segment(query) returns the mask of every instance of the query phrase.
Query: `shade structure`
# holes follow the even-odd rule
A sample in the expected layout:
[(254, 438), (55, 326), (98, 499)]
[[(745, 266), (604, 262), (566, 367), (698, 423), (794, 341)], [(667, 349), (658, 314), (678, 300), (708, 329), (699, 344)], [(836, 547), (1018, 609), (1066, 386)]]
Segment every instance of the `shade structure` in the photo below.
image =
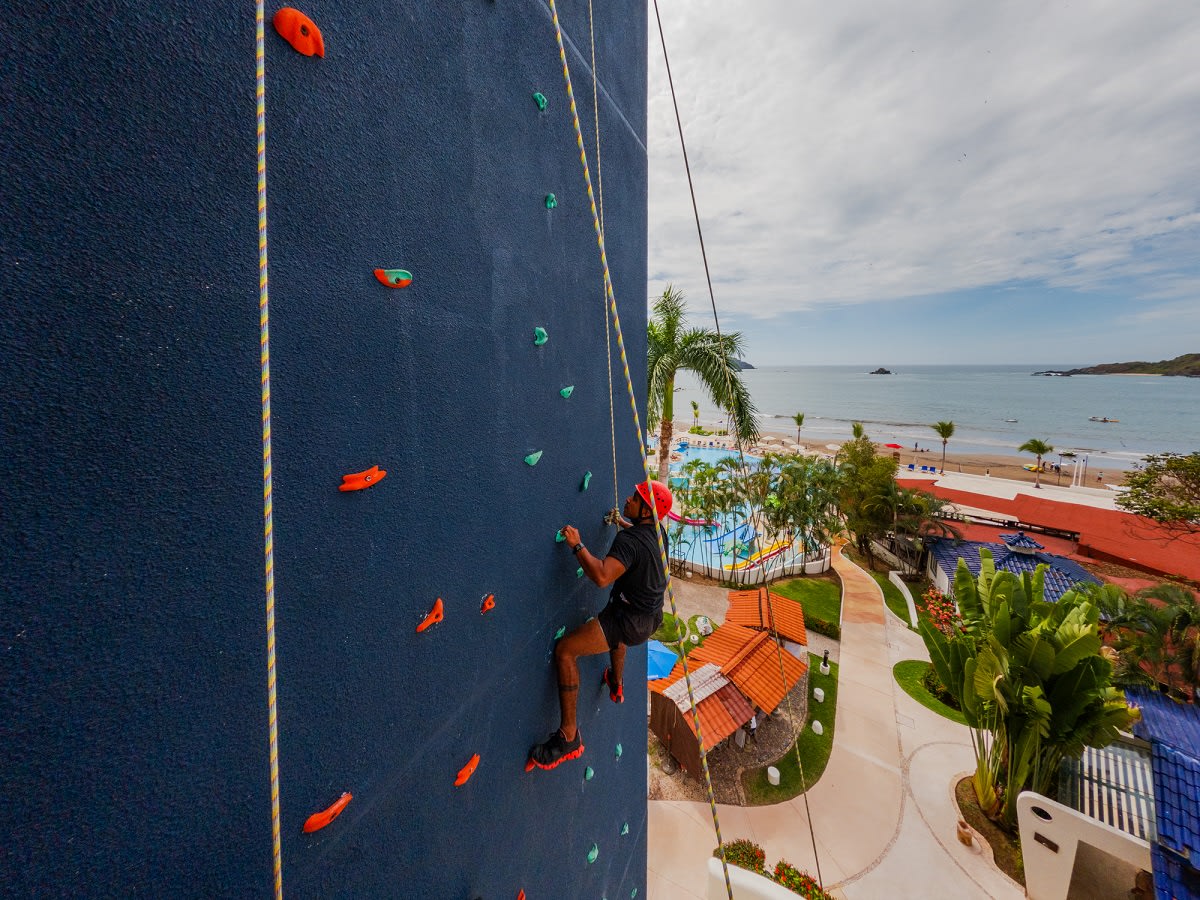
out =
[(648, 680), (656, 680), (667, 676), (680, 658), (662, 643), (656, 640), (649, 640), (647, 644), (647, 668)]
[(898, 449), (902, 449), (902, 445), (895, 443), (888, 443), (883, 446), (889, 448)]

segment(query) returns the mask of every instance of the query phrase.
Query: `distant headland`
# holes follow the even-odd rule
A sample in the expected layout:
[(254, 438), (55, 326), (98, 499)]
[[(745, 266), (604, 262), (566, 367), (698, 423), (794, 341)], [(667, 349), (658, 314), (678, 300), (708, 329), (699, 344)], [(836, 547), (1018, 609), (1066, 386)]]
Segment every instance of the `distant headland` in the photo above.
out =
[(1149, 375), (1195, 377), (1200, 378), (1200, 352), (1178, 356), (1174, 359), (1155, 362), (1135, 361), (1131, 362), (1102, 364), (1094, 366), (1067, 370), (1050, 370), (1031, 373), (1035, 375), (1050, 376), (1091, 375)]
[(734, 369), (738, 371), (745, 370), (752, 370), (757, 368), (745, 360), (737, 359), (736, 358), (732, 360)]

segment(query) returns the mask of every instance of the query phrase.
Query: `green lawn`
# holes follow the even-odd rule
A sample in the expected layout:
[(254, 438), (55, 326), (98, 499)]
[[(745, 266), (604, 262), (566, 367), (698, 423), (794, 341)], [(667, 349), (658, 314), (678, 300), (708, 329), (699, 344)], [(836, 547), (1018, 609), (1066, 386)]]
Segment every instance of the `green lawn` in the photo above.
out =
[[(841, 581), (822, 578), (807, 577), (778, 583), (772, 586), (772, 590), (781, 595), (800, 602), (803, 608), (806, 622), (811, 630), (826, 634), (830, 631), (821, 627), (821, 623), (828, 623), (836, 633), (840, 627), (841, 597)], [(835, 638), (840, 637), (840, 632), (829, 635)]]
[(871, 575), (879, 585), (883, 593), (886, 605), (910, 630), (915, 631), (909, 624), (909, 616), (907, 603), (899, 589), (888, 577), (887, 573), (871, 572)]
[(931, 664), (922, 660), (904, 660), (894, 666), (893, 673), (897, 682), (908, 695), (927, 708), (948, 719), (965, 725), (966, 721), (962, 713), (948, 706), (935, 697), (925, 688), (922, 679)]
[[(810, 724), (806, 725), (796, 743), (803, 766), (806, 785), (810, 788), (819, 780), (825, 769), (833, 746), (838, 680), (838, 665), (830, 662), (830, 675), (820, 675), (821, 656), (810, 653), (809, 714)], [(767, 779), (766, 767), (745, 772), (742, 777), (748, 805), (766, 805), (778, 803), (797, 796), (805, 790), (800, 778), (796, 750), (790, 749), (775, 765), (780, 770), (780, 786), (771, 786)], [(819, 719), (824, 727), (823, 735), (818, 736), (811, 728), (811, 721), (814, 716)], [(811, 694), (814, 687), (821, 687), (825, 693), (825, 700), (818, 704)]]

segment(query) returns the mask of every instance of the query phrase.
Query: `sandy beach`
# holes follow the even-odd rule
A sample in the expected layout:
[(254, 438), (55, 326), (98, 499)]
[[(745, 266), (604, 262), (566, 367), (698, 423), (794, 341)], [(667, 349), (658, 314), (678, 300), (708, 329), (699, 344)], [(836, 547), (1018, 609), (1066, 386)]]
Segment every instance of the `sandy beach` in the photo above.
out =
[[(945, 471), (981, 475), (1034, 483), (1036, 478), (1035, 472), (1024, 469), (1023, 465), (1035, 465), (1034, 455), (1010, 455), (955, 452), (953, 438), (948, 445), (945, 460)], [(790, 434), (782, 431), (764, 431), (757, 443), (744, 448), (749, 454), (758, 451), (777, 452), (801, 452), (832, 457), (835, 451), (828, 445), (805, 442), (803, 432), (798, 446), (794, 429)], [(902, 476), (912, 464), (918, 474), (921, 466), (935, 466), (940, 470), (942, 462), (941, 443), (935, 436), (933, 442), (921, 443), (919, 452), (910, 447), (897, 449), (876, 443), (877, 452), (883, 455), (892, 454), (897, 456)], [(1098, 488), (1123, 483), (1125, 472), (1114, 461), (1093, 455), (1087, 465), (1085, 486)], [(1072, 480), (1072, 467), (1067, 459), (1063, 460), (1061, 473), (1054, 472), (1053, 466), (1059, 461), (1058, 453), (1054, 453), (1043, 459), (1042, 483), (1069, 486)], [(691, 423), (677, 422), (673, 443), (687, 438), (702, 446), (711, 441), (733, 447), (731, 437), (689, 435), (687, 431)]]

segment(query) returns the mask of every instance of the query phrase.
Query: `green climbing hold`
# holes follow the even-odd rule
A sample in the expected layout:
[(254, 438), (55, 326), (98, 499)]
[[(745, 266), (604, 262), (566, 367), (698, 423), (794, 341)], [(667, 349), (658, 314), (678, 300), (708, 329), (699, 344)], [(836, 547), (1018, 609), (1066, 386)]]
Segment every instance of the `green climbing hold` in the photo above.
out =
[(533, 342), (535, 346), (543, 346), (548, 340), (548, 335), (545, 329), (539, 325), (534, 328), (534, 340)]
[(540, 111), (544, 111), (547, 107), (547, 99), (541, 92), (534, 92), (532, 97), (537, 106)]
[(584, 777), (585, 781), (589, 781), (593, 779), (595, 773), (591, 766), (585, 767)]
[(638, 893), (638, 889), (636, 887), (632, 889), (631, 894), (631, 898), (636, 898)]
[(583, 568), (579, 567), (576, 572), (577, 578), (581, 578), (585, 574)]
[(557, 199), (554, 193), (547, 193), (545, 200), (545, 205), (547, 209), (554, 209), (557, 205)]
[(621, 835), (624, 836), (629, 834), (629, 826), (627, 822), (622, 825), (620, 832)]
[(582, 492), (588, 490), (592, 476), (591, 471), (586, 471), (581, 482), (579, 490)]
[(536, 466), (540, 460), (543, 454), (543, 451), (539, 450), (524, 457), (524, 462), (530, 466)]
[(574, 390), (574, 386), (570, 385), (560, 390), (560, 396), (566, 399), (570, 398)]
[(598, 846), (594, 843), (588, 853), (587, 858), (588, 863), (594, 863), (598, 857), (599, 851)]
[(565, 635), (566, 631), (565, 626), (560, 626), (555, 635), (555, 640), (559, 640)]
[(622, 744), (618, 742), (615, 749), (615, 756), (618, 760), (622, 757), (623, 751)]
[(561, 529), (556, 534), (555, 541), (558, 543), (564, 542), (566, 538)]

